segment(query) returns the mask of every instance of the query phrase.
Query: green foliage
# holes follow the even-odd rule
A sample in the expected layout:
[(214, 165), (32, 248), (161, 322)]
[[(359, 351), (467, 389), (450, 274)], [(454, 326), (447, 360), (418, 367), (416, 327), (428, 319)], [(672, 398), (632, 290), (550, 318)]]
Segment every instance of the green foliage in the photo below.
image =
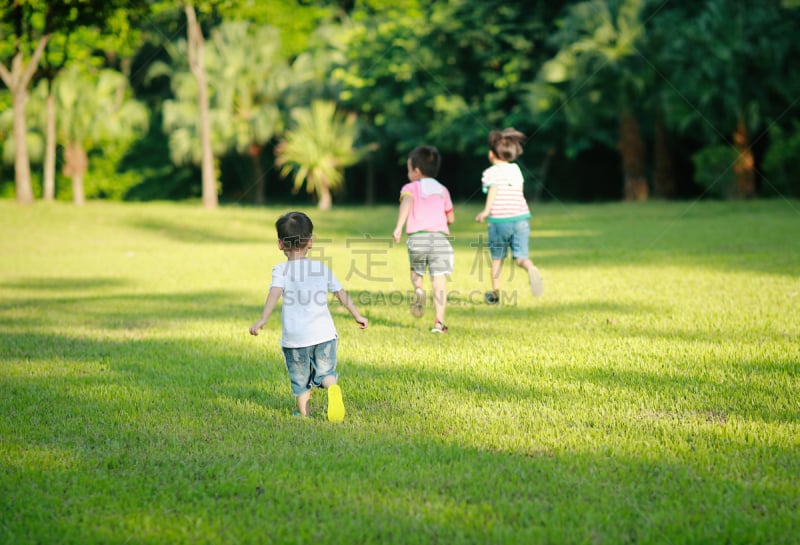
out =
[[(83, 37), (93, 36), (94, 43), (113, 43), (115, 51), (131, 45), (130, 37), (132, 30), (129, 23), (145, 16), (145, 2), (131, 2), (127, 0), (24, 0), (4, 3), (0, 10), (0, 59), (6, 60), (18, 52), (28, 55), (35, 49), (36, 42), (45, 34), (58, 34), (63, 38), (77, 32), (81, 32), (88, 27), (93, 28), (94, 32)], [(62, 44), (64, 40), (56, 40)]]
[(768, 195), (781, 195), (785, 197), (800, 197), (800, 122), (795, 121), (789, 130), (783, 129), (778, 125), (773, 125), (770, 129), (770, 144), (764, 160), (764, 193)]
[[(470, 175), (483, 161), (488, 130), (513, 125), (529, 135), (524, 161), (538, 162), (558, 151), (559, 160), (572, 164), (587, 151), (618, 148), (618, 112), (633, 109), (644, 135), (651, 134), (655, 116), (662, 113), (682, 165), (688, 163), (688, 150), (729, 140), (739, 119), (745, 122), (755, 142), (772, 122), (795, 117), (799, 77), (791, 62), (800, 55), (800, 11), (791, 0), (769, 0), (749, 4), (736, 0), (674, 1), (622, 0), (487, 2), (483, 0), (312, 2), (297, 0), (202, 0), (194, 3), (205, 34), (211, 102), (212, 146), (219, 165), (225, 157), (228, 181), (251, 167), (237, 162), (254, 160), (283, 133), (293, 108), (309, 107), (313, 100), (330, 100), (361, 116), (363, 138), (381, 143), (372, 160), (377, 173), (396, 169), (409, 149), (422, 142), (433, 143), (453, 159), (453, 194), (472, 194)], [(152, 165), (141, 172), (150, 181), (179, 172), (181, 180), (190, 178), (200, 161), (196, 86), (185, 62), (185, 14), (181, 2), (105, 0), (30, 0), (0, 5), (0, 60), (7, 65), (17, 52), (26, 60), (45, 31), (52, 34), (34, 81), (53, 77), (67, 65), (112, 67), (129, 76), (168, 136), (173, 166)], [(27, 112), (34, 164), (39, 140), (38, 98), (32, 97)], [(172, 54), (170, 62), (154, 66), (145, 82), (145, 69), (127, 64), (134, 55), (146, 68), (154, 58), (166, 58), (161, 46)], [(574, 181), (549, 179), (546, 186), (553, 197)], [(160, 75), (170, 77), (171, 90), (147, 86)], [(14, 147), (5, 144), (2, 153), (7, 158)], [(571, 168), (551, 168), (557, 177)], [(8, 127), (0, 127), (0, 138), (8, 138)]]
[(121, 73), (111, 70), (102, 70), (93, 74), (84, 73), (74, 65), (57, 77), (55, 91), (58, 107), (58, 131), (60, 142), (65, 143), (80, 142), (88, 149), (110, 143), (129, 144), (137, 136), (146, 131), (148, 123), (148, 113), (141, 104), (127, 96), (127, 81)]
[[(205, 45), (205, 66), (209, 92), (209, 114), (213, 152), (217, 158), (230, 150), (244, 154), (251, 145), (264, 145), (282, 129), (278, 101), (290, 83), (288, 66), (282, 53), (278, 33), (273, 27), (252, 25), (246, 22), (226, 22), (214, 30)], [(199, 116), (197, 83), (187, 64), (187, 44), (184, 38), (170, 48), (172, 66), (162, 62), (154, 63), (148, 74), (149, 81), (163, 75), (170, 77), (174, 98), (164, 101), (163, 126), (169, 137), (171, 157), (176, 165), (190, 164), (199, 165), (202, 158), (199, 137)]]
[[(786, 100), (796, 98), (796, 80), (787, 74), (793, 71), (791, 50), (796, 41), (799, 16), (781, 9), (779, 0), (771, 0), (755, 3), (745, 3), (728, 0), (710, 0), (704, 3), (693, 3), (660, 13), (654, 23), (654, 28), (663, 23), (663, 47), (658, 56), (658, 69), (671, 83), (665, 93), (666, 122), (683, 134), (703, 135), (706, 142), (719, 141), (720, 135), (729, 140), (739, 120), (744, 121), (749, 131), (755, 132), (763, 126), (767, 117), (785, 114)], [(679, 27), (680, 32), (669, 32)]]
[(307, 2), (300, 0), (260, 0), (239, 2), (237, 6), (226, 10), (226, 15), (234, 20), (251, 22), (254, 26), (266, 26), (279, 29), (282, 38), (280, 46), (282, 54), (289, 59), (302, 55), (312, 48), (313, 36), (316, 29), (329, 23), (336, 14), (336, 7), (328, 3)]
[(290, 84), (289, 67), (281, 51), (281, 42), (278, 30), (270, 26), (255, 26), (245, 22), (226, 22), (214, 30), (211, 38), (207, 62), (208, 75), (215, 83), (211, 85), (214, 107), (229, 116), (228, 122), (218, 123), (221, 139), (228, 141), (227, 149), (243, 154), (253, 145), (264, 145), (282, 130), (278, 101), (281, 95)]
[(584, 148), (584, 134), (615, 148), (617, 141), (616, 131), (622, 111), (639, 112), (650, 81), (650, 75), (639, 53), (647, 38), (642, 13), (645, 2), (641, 0), (590, 0), (571, 5), (549, 42), (558, 49), (557, 53), (543, 64), (531, 88), (528, 102), (538, 122), (543, 125), (564, 123), (571, 131), (564, 130), (567, 137), (575, 134), (577, 138), (567, 140), (568, 153), (574, 155)]
[(479, 206), (461, 206), (453, 227), (456, 267), (449, 282), (448, 335), (430, 335), (430, 309), (421, 322), (408, 313), (408, 257), (403, 247), (386, 245), (397, 207), (339, 208), (314, 215), (316, 256), (326, 259), (371, 323), (363, 332), (335, 302), (331, 309), (339, 332), (338, 369), (348, 415), (340, 426), (324, 421), (325, 392), (313, 392), (310, 420), (292, 419), (293, 401), (279, 345), (281, 319), (275, 314), (259, 338), (246, 332), (261, 311), (271, 266), (285, 259), (276, 246), (273, 221), (285, 208), (222, 207), (213, 214), (194, 205), (97, 203), (81, 209), (57, 203), (24, 208), (0, 201), (0, 254), (14, 258), (0, 260), (0, 467), (0, 542), (20, 544), (197, 543), (489, 544), (795, 544), (800, 380), (800, 240), (797, 236), (797, 202), (769, 201), (538, 206), (535, 211), (532, 249), (547, 286), (543, 298), (529, 296), (524, 275), (503, 270), (506, 296), (499, 307), (486, 307), (481, 298), (489, 283), (488, 264), (477, 246), (487, 227), (471, 221)]
[(525, 5), (509, 3), (503, 5), (475, 0), (459, 2), (436, 2), (429, 5), (411, 2), (415, 6), (406, 10), (377, 4), (353, 12), (347, 51), (348, 62), (333, 73), (344, 85), (341, 98), (348, 106), (362, 113), (402, 155), (422, 141), (434, 142), (442, 151), (484, 155), (488, 132), (492, 129), (512, 125), (528, 130), (530, 122), (523, 99), (524, 84), (534, 78), (539, 63), (546, 55), (545, 42), (554, 14), (562, 5), (556, 2), (530, 2)]
[(721, 198), (730, 198), (736, 185), (736, 179), (734, 168), (738, 155), (736, 149), (730, 146), (717, 145), (704, 148), (692, 156), (692, 161), (694, 168), (694, 180), (705, 189), (705, 194)]

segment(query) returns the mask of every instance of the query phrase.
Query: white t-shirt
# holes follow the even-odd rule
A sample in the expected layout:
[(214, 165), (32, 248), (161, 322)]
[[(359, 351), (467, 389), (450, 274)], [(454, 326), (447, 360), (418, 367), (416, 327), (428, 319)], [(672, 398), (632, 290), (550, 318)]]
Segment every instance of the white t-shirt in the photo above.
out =
[(298, 348), (316, 345), (337, 338), (337, 332), (328, 305), (328, 294), (340, 291), (343, 287), (330, 270), (323, 262), (307, 259), (285, 261), (272, 269), (272, 287), (283, 288), (281, 317), (282, 321), (282, 333), (281, 346), (289, 348)]

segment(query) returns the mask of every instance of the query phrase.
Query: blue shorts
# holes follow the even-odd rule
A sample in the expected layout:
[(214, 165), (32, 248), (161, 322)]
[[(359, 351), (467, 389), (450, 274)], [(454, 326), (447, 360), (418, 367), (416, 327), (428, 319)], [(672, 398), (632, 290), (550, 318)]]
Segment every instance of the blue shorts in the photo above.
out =
[(490, 256), (492, 260), (503, 260), (507, 255), (507, 251), (510, 246), (512, 258), (526, 259), (529, 255), (529, 246), (530, 224), (529, 219), (497, 223), (489, 223), (488, 228)]
[(329, 376), (338, 377), (336, 370), (337, 356), (337, 339), (333, 339), (313, 346), (295, 348), (283, 347), (286, 367), (289, 375), (294, 396), (300, 396), (315, 387), (320, 387), (324, 379)]

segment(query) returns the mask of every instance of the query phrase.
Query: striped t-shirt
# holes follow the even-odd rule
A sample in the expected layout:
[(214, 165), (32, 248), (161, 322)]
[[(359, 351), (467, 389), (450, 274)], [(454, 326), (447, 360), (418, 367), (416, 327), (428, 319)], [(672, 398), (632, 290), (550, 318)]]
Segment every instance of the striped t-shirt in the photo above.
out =
[(482, 176), (482, 188), (484, 193), (488, 192), (489, 188), (493, 186), (497, 187), (495, 199), (492, 205), (488, 221), (492, 223), (496, 223), (520, 220), (530, 218), (531, 214), (523, 192), (524, 179), (519, 166), (515, 163), (498, 163), (486, 169)]

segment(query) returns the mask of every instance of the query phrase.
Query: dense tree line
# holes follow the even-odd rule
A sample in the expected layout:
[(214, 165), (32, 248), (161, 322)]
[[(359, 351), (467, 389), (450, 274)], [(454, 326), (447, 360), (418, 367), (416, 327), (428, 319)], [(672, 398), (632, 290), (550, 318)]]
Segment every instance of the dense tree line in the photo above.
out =
[(404, 156), (419, 142), (437, 145), (445, 157), (440, 177), (457, 199), (474, 198), (486, 160), (486, 137), (491, 129), (513, 126), (529, 135), (521, 161), (531, 199), (592, 200), (707, 197), (800, 196), (800, 75), (791, 64), (800, 55), (800, 5), (794, 0), (611, 0), (498, 2), (482, 0), (398, 0), (302, 1), (198, 0), (194, 2), (97, 0), (15, 0), (0, 8), (0, 143), (3, 153), (0, 192), (19, 201), (98, 198), (143, 200), (199, 197), (211, 209), (221, 201), (255, 203), (312, 199), (324, 208), (332, 202), (392, 201), (404, 179)]

